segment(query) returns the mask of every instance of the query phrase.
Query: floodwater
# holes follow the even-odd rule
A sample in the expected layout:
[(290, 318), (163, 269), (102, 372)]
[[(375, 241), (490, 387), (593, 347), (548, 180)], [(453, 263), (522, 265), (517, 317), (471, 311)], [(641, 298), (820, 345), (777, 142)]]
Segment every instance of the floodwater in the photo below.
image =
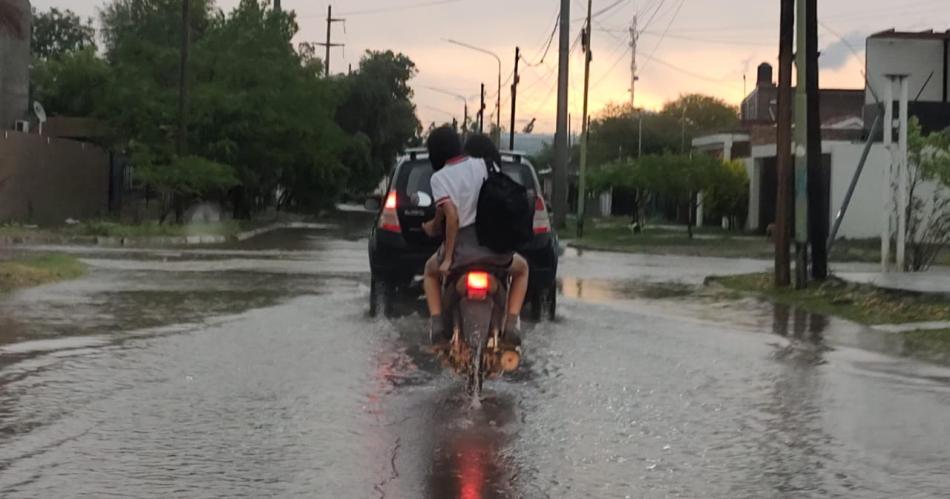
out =
[(559, 320), (526, 326), (526, 364), (507, 380), (487, 382), (484, 402), (476, 409), (461, 395), (463, 385), (426, 353), (423, 308), (408, 298), (395, 319), (367, 318), (368, 273), (362, 227), (350, 230), (283, 231), (228, 248), (164, 250), (74, 248), (92, 270), (80, 280), (26, 290), (0, 300), (0, 496), (10, 498), (67, 497), (324, 497), (328, 498), (659, 497), (946, 497), (950, 482), (950, 369), (895, 356), (888, 340), (852, 324), (699, 289), (706, 275), (763, 270), (767, 262), (569, 252), (563, 257)]

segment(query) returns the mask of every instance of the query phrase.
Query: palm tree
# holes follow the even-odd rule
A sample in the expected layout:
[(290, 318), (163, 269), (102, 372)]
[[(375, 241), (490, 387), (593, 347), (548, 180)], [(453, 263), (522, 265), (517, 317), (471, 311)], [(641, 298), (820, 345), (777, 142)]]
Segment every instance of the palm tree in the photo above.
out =
[(13, 4), (12, 0), (0, 0), (0, 32), (4, 32), (12, 34), (15, 38), (22, 39), (25, 35), (24, 28), (21, 22), (21, 11), (17, 6)]

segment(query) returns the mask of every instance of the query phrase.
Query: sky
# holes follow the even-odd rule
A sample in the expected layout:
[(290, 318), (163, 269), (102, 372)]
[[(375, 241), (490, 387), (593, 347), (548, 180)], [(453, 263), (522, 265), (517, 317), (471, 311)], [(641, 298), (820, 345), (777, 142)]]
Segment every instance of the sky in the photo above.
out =
[[(419, 117), (424, 124), (462, 119), (463, 101), (444, 92), (461, 95), (468, 99), (470, 112), (477, 108), (480, 84), (484, 82), (493, 106), (499, 71), (495, 57), (448, 43), (449, 38), (495, 52), (502, 62), (502, 122), (510, 121), (509, 76), (513, 72), (515, 46), (522, 48), (523, 61), (517, 104), (517, 129), (535, 117), (535, 132), (553, 132), (556, 112), (557, 37), (542, 62), (542, 55), (555, 25), (561, 0), (282, 0), (283, 9), (297, 11), (300, 30), (296, 42), (325, 42), (327, 6), (333, 3), (333, 17), (346, 19), (332, 26), (332, 41), (346, 47), (331, 49), (331, 72), (345, 72), (351, 63), (355, 68), (366, 50), (393, 50), (407, 54), (420, 70), (412, 83)], [(593, 0), (593, 27), (590, 108), (595, 115), (610, 103), (629, 103), (631, 74), (630, 27), (635, 15), (639, 18), (637, 106), (655, 109), (685, 93), (708, 93), (736, 105), (755, 84), (757, 66), (762, 62), (777, 63), (779, 0)], [(863, 88), (864, 40), (868, 34), (893, 28), (900, 30), (950, 30), (950, 11), (945, 0), (819, 0), (822, 88)], [(570, 107), (575, 127), (580, 123), (583, 83), (583, 56), (577, 43), (571, 53)], [(40, 11), (51, 7), (68, 8), (83, 16), (96, 17), (105, 0), (31, 0)], [(571, 0), (571, 41), (577, 41), (587, 9), (584, 0)], [(216, 0), (219, 8), (229, 11), (239, 0)]]

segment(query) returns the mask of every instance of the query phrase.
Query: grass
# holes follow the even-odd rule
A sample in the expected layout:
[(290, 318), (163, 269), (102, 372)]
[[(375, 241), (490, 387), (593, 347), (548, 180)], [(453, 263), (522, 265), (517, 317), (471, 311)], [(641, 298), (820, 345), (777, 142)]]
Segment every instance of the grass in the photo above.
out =
[[(950, 299), (941, 295), (924, 295), (885, 290), (873, 286), (849, 283), (833, 278), (821, 285), (803, 290), (773, 288), (773, 277), (769, 274), (748, 274), (715, 278), (711, 280), (730, 290), (760, 295), (778, 303), (798, 307), (813, 313), (840, 317), (865, 325), (908, 324), (919, 322), (950, 321)], [(950, 362), (950, 329), (918, 330), (901, 333), (903, 353), (931, 361)]]
[(80, 277), (85, 273), (85, 266), (74, 257), (58, 254), (51, 254), (47, 255), (23, 257), (0, 261), (0, 293), (7, 292), (15, 289), (40, 285)]
[(914, 331), (903, 334), (904, 340), (904, 348), (906, 353), (933, 361), (946, 363), (950, 363), (950, 329), (943, 329), (941, 330), (930, 330)]
[[(698, 237), (690, 239), (684, 227), (677, 230), (666, 228), (647, 227), (637, 235), (629, 227), (629, 218), (593, 218), (587, 221), (584, 238), (576, 238), (576, 221), (569, 218), (567, 227), (561, 234), (562, 238), (569, 241), (574, 247), (591, 250), (633, 253), (742, 258), (771, 259), (774, 255), (774, 244), (761, 234), (725, 230), (715, 227), (704, 227), (693, 230)], [(840, 240), (835, 243), (830, 257), (833, 262), (856, 262), (875, 263), (880, 261), (880, 241), (873, 239), (859, 240)], [(950, 265), (950, 252), (944, 252), (937, 258), (936, 265)]]
[(771, 244), (763, 237), (751, 237), (747, 234), (736, 232), (730, 232), (714, 228), (701, 228), (694, 231), (698, 237), (690, 239), (685, 230), (671, 230), (667, 228), (648, 227), (639, 233), (634, 233), (628, 226), (630, 220), (617, 218), (589, 219), (586, 224), (584, 238), (576, 239), (576, 224), (571, 220), (561, 236), (571, 241), (572, 245), (579, 248), (593, 250), (638, 253), (743, 258), (769, 258), (772, 254)]
[(233, 236), (245, 229), (252, 224), (235, 221), (226, 221), (218, 223), (200, 223), (184, 225), (168, 224), (159, 224), (155, 222), (148, 222), (137, 224), (128, 224), (105, 220), (93, 220), (66, 227), (54, 228), (40, 228), (15, 224), (5, 225), (0, 225), (0, 236), (15, 237), (51, 237), (55, 236), (74, 237), (93, 236), (131, 238), (166, 237), (175, 237), (197, 235)]
[(799, 307), (814, 313), (836, 316), (867, 325), (896, 324), (931, 321), (950, 321), (950, 300), (940, 295), (922, 295), (886, 290), (869, 285), (847, 283), (833, 277), (823, 284), (803, 290), (796, 290), (788, 288), (774, 289), (772, 274), (747, 274), (727, 277), (717, 277), (712, 280), (729, 289), (763, 295), (776, 302)]

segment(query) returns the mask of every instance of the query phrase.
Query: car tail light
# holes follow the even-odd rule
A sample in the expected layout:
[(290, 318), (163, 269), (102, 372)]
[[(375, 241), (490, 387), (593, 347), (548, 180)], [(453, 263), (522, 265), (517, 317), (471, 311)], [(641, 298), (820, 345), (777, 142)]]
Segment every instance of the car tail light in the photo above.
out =
[(486, 272), (471, 272), (467, 274), (466, 283), (467, 294), (469, 299), (476, 299), (480, 300), (485, 299), (490, 288), (490, 275)]
[(536, 196), (535, 201), (535, 211), (533, 225), (534, 234), (542, 234), (551, 232), (551, 227), (550, 220), (544, 200), (541, 196)]
[(398, 217), (397, 208), (398, 201), (396, 191), (390, 191), (387, 196), (384, 205), (380, 218), (379, 224), (379, 228), (383, 230), (397, 233), (401, 232), (401, 228)]

